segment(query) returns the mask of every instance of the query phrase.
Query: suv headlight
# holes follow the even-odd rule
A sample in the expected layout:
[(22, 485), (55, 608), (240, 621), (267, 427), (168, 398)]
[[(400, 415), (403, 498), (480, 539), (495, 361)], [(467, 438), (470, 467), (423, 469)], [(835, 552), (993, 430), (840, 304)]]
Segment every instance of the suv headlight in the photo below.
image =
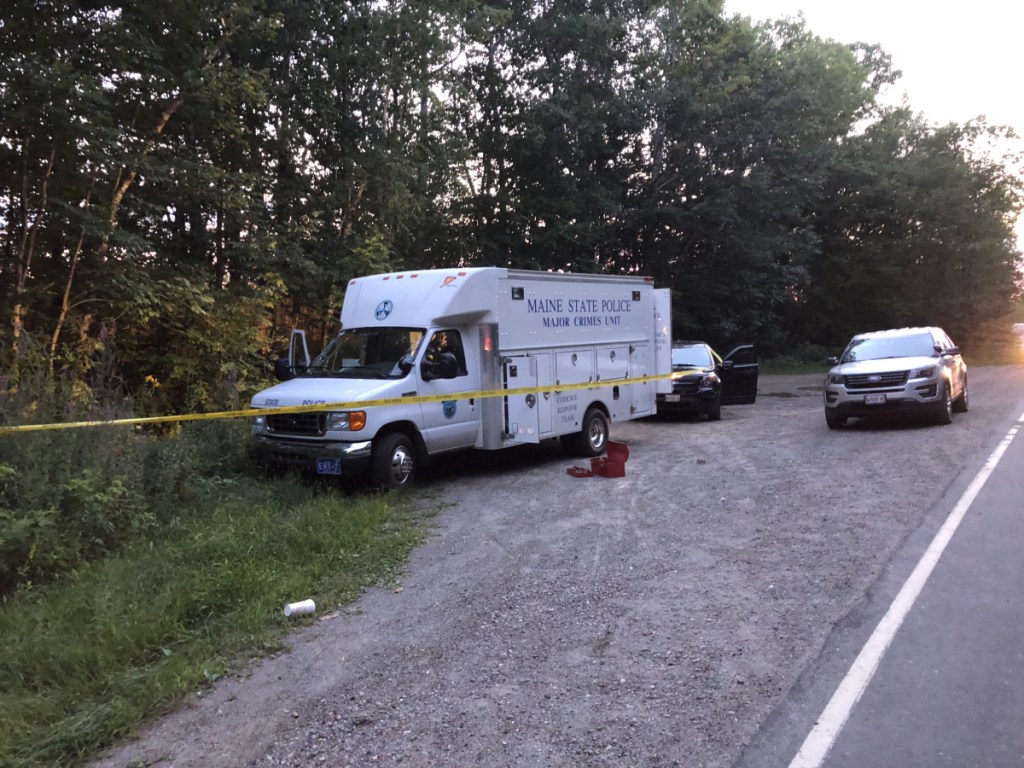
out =
[(326, 422), (326, 431), (358, 431), (363, 429), (366, 424), (366, 413), (363, 411), (353, 411), (349, 412), (328, 412)]
[(830, 373), (827, 377), (827, 385), (844, 385), (844, 376), (840, 374), (834, 374)]
[(934, 377), (937, 370), (935, 366), (930, 366), (930, 367), (919, 369), (912, 372), (911, 378), (922, 378), (926, 379)]
[(719, 380), (718, 376), (712, 372), (704, 375), (700, 383), (700, 388), (713, 388), (714, 386)]

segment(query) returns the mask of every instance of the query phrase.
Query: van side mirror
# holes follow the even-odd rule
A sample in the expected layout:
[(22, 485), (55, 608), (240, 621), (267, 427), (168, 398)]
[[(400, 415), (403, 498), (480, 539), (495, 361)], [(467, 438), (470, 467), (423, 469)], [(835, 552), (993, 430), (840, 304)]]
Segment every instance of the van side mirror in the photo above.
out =
[(424, 381), (429, 381), (437, 379), (454, 379), (458, 374), (458, 363), (455, 355), (450, 352), (441, 352), (434, 361), (424, 359), (421, 365), (421, 376)]
[(283, 357), (275, 360), (274, 371), (275, 378), (276, 378), (280, 381), (287, 381), (294, 377), (294, 371), (290, 365), (287, 357)]

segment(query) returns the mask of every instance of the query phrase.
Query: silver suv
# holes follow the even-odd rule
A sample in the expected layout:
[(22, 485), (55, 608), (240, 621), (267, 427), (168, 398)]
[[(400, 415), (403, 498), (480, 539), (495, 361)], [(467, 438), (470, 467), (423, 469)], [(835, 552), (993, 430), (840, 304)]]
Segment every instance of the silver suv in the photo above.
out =
[(854, 335), (839, 359), (829, 358), (828, 363), (832, 366), (826, 377), (824, 389), (824, 410), (828, 428), (835, 429), (843, 426), (849, 417), (869, 417), (901, 411), (916, 411), (928, 414), (941, 424), (950, 424), (954, 411), (968, 411), (968, 384), (967, 369), (959, 349), (940, 327), (920, 327), (887, 330)]

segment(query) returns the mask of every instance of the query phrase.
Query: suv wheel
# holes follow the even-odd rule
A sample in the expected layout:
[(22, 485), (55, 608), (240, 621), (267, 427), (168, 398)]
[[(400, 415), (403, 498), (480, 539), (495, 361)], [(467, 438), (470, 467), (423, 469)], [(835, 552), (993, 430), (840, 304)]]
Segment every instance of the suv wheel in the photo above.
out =
[(952, 422), (953, 410), (953, 404), (949, 384), (943, 385), (942, 399), (937, 414), (937, 423), (941, 425), (947, 425)]
[(962, 413), (967, 412), (969, 408), (969, 403), (968, 384), (965, 377), (962, 387), (960, 396), (953, 402), (953, 409), (955, 412)]
[(721, 419), (721, 392), (717, 393), (714, 401), (707, 409), (707, 417), (709, 421), (717, 421)]
[(825, 417), (827, 425), (830, 429), (837, 429), (845, 426), (847, 419), (841, 416), (840, 416), (837, 410), (832, 408), (825, 408)]

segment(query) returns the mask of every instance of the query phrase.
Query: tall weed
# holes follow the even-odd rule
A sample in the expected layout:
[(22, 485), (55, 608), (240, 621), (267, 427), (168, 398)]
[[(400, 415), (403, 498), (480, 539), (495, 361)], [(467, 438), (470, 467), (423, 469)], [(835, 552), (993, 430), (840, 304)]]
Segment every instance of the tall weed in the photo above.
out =
[[(197, 490), (205, 481), (246, 471), (244, 450), (247, 425), (239, 420), (190, 423), (143, 431), (127, 425), (106, 425), (16, 433), (0, 436), (0, 599), (10, 595), (14, 590), (51, 581), (89, 561), (116, 553), (170, 519), (188, 514), (198, 499)], [(88, 367), (67, 367), (61, 375), (51, 376), (26, 353), (16, 381), (0, 382), (0, 423), (6, 426), (112, 420), (132, 416), (134, 402), (122, 393), (111, 352), (105, 348)], [(233, 380), (222, 387), (224, 398), (237, 399)]]

